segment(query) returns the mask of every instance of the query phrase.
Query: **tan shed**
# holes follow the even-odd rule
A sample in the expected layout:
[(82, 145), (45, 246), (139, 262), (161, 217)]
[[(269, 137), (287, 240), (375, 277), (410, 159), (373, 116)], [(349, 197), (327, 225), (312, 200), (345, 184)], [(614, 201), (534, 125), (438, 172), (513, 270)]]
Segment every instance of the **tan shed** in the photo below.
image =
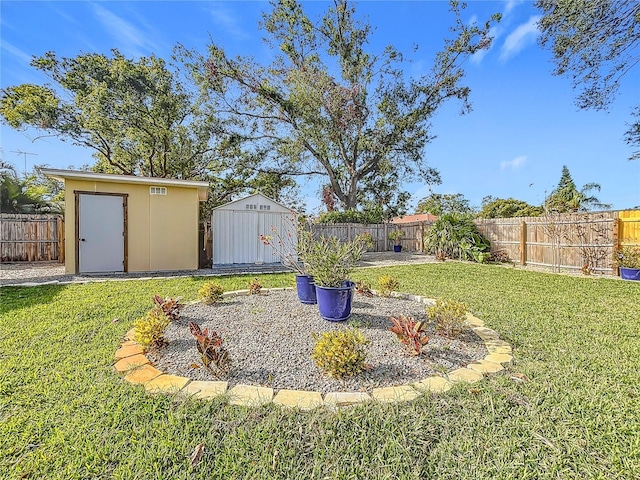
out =
[(199, 202), (206, 201), (208, 182), (106, 174), (81, 171), (42, 169), (43, 174), (65, 182), (65, 222), (66, 256), (65, 267), (67, 273), (130, 272), (191, 270), (198, 269), (198, 242)]

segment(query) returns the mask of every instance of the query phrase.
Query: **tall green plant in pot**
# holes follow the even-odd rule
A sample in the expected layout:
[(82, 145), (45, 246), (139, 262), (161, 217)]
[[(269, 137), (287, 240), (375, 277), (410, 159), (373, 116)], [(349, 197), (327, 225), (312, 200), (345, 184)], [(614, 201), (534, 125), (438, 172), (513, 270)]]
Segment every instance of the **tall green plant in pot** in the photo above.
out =
[(348, 242), (342, 242), (335, 237), (329, 237), (312, 242), (307, 251), (305, 261), (308, 267), (310, 274), (314, 277), (318, 307), (322, 318), (331, 321), (342, 321), (348, 319), (351, 313), (351, 302), (354, 284), (350, 280), (350, 276), (366, 248), (364, 239), (360, 237)]
[(625, 246), (617, 251), (616, 258), (616, 264), (619, 268), (621, 278), (628, 280), (640, 280), (640, 246)]

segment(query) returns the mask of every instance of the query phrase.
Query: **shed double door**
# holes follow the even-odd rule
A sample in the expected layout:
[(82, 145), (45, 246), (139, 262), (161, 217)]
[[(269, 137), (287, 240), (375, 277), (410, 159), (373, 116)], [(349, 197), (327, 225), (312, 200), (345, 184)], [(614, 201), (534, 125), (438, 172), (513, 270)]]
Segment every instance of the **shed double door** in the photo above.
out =
[(78, 264), (77, 269), (79, 273), (119, 272), (125, 272), (125, 228), (126, 196), (120, 195), (82, 193), (77, 196), (77, 216), (78, 236), (77, 240)]
[(261, 213), (238, 211), (221, 211), (216, 214), (213, 230), (213, 236), (214, 264), (278, 263), (280, 259), (274, 253), (272, 247), (264, 245), (259, 238), (260, 234), (271, 235), (272, 226), (278, 231), (282, 229), (283, 215), (279, 213)]

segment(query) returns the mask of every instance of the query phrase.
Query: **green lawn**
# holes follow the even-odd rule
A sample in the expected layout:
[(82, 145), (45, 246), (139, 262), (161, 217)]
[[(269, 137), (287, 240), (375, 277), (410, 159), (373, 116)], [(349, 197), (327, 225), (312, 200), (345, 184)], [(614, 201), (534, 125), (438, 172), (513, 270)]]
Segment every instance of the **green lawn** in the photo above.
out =
[[(503, 267), (448, 262), (439, 264), (361, 270), (353, 277), (374, 283), (383, 272), (399, 277), (403, 291), (429, 296), (463, 300), (479, 318), (513, 344), (515, 360), (507, 371), (474, 384), (458, 384), (448, 393), (421, 397), (414, 402), (390, 405), (366, 405), (339, 411), (294, 412), (271, 405), (255, 409), (227, 406), (223, 400), (206, 402), (145, 394), (141, 387), (127, 384), (112, 371), (114, 351), (134, 320), (150, 308), (152, 293), (193, 299), (205, 278), (116, 282), (30, 288), (6, 287), (0, 290), (0, 478), (66, 479), (105, 478), (135, 479), (222, 478), (458, 479), (531, 478), (640, 478), (640, 284), (609, 279), (579, 278), (517, 270)], [(292, 275), (261, 276), (264, 287), (291, 285)], [(202, 463), (190, 468), (189, 455), (198, 442), (206, 445)], [(245, 288), (249, 276), (221, 279), (225, 289)]]

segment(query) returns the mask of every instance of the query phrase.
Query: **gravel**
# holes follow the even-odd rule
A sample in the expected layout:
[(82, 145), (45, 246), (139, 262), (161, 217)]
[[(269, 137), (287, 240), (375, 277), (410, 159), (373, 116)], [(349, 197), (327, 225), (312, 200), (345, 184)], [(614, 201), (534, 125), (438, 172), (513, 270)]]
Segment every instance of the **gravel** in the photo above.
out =
[[(147, 355), (157, 368), (169, 373), (185, 376), (193, 380), (228, 380), (230, 387), (236, 384), (267, 386), (277, 389), (291, 389), (310, 390), (326, 393), (334, 391), (356, 392), (361, 391), (370, 392), (373, 388), (406, 384), (420, 380), (435, 374), (442, 374), (483, 358), (487, 353), (484, 343), (472, 331), (466, 331), (457, 339), (450, 339), (439, 336), (432, 331), (425, 353), (419, 356), (412, 356), (388, 329), (391, 325), (388, 316), (402, 314), (426, 321), (425, 305), (414, 301), (392, 298), (354, 296), (352, 318), (345, 322), (330, 322), (320, 318), (316, 305), (300, 304), (294, 290), (280, 290), (258, 295), (233, 297), (217, 305), (194, 304), (183, 307), (180, 319), (169, 326), (165, 335), (168, 345)], [(344, 380), (334, 379), (323, 373), (310, 358), (315, 341), (311, 333), (358, 327), (370, 342), (366, 347), (369, 369), (354, 377)], [(194, 339), (189, 330), (189, 321), (219, 332), (233, 362), (228, 376), (217, 376), (201, 366)]]

